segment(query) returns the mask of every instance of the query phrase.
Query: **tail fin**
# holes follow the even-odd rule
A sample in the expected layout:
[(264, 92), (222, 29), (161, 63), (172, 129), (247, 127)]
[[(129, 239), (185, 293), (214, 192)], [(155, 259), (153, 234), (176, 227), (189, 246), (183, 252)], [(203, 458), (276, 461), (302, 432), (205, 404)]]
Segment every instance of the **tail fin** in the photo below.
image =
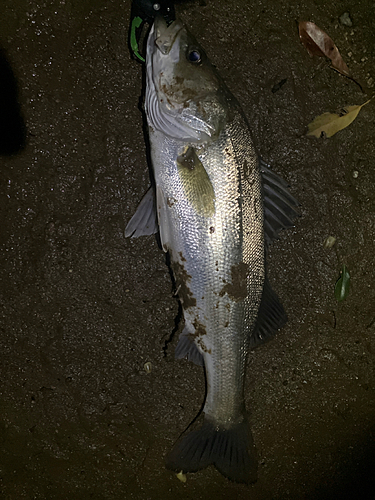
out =
[(203, 425), (198, 429), (190, 432), (177, 442), (175, 446), (166, 459), (166, 467), (177, 472), (195, 472), (212, 464), (225, 476), (230, 480), (241, 483), (248, 483), (257, 481), (257, 455), (251, 432), (247, 420), (228, 428), (218, 427), (214, 422), (205, 418)]

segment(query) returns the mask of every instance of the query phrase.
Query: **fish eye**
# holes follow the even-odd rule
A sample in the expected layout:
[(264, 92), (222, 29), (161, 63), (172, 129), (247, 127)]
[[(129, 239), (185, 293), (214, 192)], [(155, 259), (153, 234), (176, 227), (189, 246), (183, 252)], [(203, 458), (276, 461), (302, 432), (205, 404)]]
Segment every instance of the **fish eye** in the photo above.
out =
[(201, 55), (199, 51), (194, 49), (188, 52), (188, 60), (193, 63), (197, 64), (201, 62)]

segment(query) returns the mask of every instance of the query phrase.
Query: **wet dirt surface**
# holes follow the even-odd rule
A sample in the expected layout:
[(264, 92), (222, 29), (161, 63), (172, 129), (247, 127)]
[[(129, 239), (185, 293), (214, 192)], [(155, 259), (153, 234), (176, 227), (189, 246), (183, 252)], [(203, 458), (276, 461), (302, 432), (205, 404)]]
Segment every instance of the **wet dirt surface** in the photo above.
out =
[[(165, 257), (153, 236), (131, 241), (124, 238), (124, 229), (149, 183), (140, 101), (143, 66), (130, 59), (127, 44), (130, 2), (80, 1), (19, 2), (5, 0), (0, 27), (1, 43), (18, 85), (18, 100), (26, 126), (27, 144), (17, 155), (0, 157), (1, 330), (0, 341), (0, 497), (6, 499), (252, 499), (257, 500), (375, 498), (375, 300), (374, 242), (375, 236), (374, 103), (366, 105), (352, 126), (326, 141), (305, 138), (306, 124), (325, 111), (335, 112), (346, 105), (362, 104), (372, 92), (375, 75), (374, 54), (375, 7), (372, 2), (306, 1), (261, 2), (209, 1), (178, 7), (179, 14), (198, 38), (248, 116), (258, 151), (290, 184), (292, 194), (300, 201), (302, 218), (272, 246), (269, 261), (269, 276), (288, 313), (289, 321), (275, 339), (250, 354), (245, 398), (260, 459), (258, 483), (248, 486), (230, 483), (212, 467), (189, 476), (185, 484), (164, 468), (164, 456), (201, 407), (204, 394), (203, 369), (173, 358), (177, 335), (170, 340), (178, 310)], [(351, 81), (332, 71), (326, 61), (309, 57), (298, 38), (295, 20), (312, 20), (331, 35), (367, 96)], [(338, 305), (334, 297), (334, 285), (344, 262), (352, 275), (349, 297)], [(349, 11), (353, 26), (340, 25), (338, 18)], [(323, 248), (328, 235), (338, 238), (332, 249)], [(275, 93), (271, 89), (284, 79), (288, 81)]]

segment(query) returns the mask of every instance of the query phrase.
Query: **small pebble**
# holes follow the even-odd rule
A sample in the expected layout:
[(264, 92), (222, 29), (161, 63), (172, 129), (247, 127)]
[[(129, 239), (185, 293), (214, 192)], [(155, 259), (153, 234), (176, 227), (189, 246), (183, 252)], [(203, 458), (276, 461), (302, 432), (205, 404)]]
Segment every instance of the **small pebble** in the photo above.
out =
[(332, 236), (328, 236), (330, 237), (327, 237), (323, 245), (325, 249), (326, 248), (332, 248), (336, 241), (336, 238)]
[(354, 24), (353, 23), (350, 16), (349, 12), (344, 12), (339, 18), (340, 23), (343, 25), (350, 27)]
[(150, 362), (146, 362), (144, 365), (144, 369), (146, 373), (151, 373), (152, 369), (152, 363)]
[(359, 172), (355, 170), (354, 172), (353, 170), (353, 175), (352, 173), (353, 178), (358, 178)]

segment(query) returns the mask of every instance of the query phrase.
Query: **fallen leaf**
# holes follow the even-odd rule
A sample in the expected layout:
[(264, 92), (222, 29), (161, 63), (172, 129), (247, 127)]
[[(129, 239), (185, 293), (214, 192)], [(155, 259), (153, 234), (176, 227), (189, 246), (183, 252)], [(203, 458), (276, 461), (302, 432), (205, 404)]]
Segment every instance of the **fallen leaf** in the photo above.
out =
[(335, 292), (334, 290), (336, 300), (340, 302), (341, 301), (345, 300), (347, 296), (349, 291), (350, 279), (350, 275), (345, 265), (345, 263), (342, 267), (341, 274), (340, 278), (337, 281), (335, 287)]
[(350, 106), (343, 108), (343, 112), (339, 114), (326, 112), (316, 117), (308, 126), (308, 131), (306, 135), (313, 136), (318, 138), (331, 137), (339, 131), (345, 128), (354, 121), (362, 107), (369, 103), (371, 99), (361, 105)]
[(342, 74), (346, 76), (350, 75), (349, 69), (340, 54), (338, 49), (330, 37), (314, 23), (305, 21), (299, 23), (299, 35), (301, 41), (311, 56), (315, 55), (320, 57), (327, 56), (331, 61), (333, 68)]
[(187, 479), (186, 474), (183, 473), (183, 471), (180, 471), (180, 472), (176, 474), (176, 476), (181, 482), (186, 483)]

